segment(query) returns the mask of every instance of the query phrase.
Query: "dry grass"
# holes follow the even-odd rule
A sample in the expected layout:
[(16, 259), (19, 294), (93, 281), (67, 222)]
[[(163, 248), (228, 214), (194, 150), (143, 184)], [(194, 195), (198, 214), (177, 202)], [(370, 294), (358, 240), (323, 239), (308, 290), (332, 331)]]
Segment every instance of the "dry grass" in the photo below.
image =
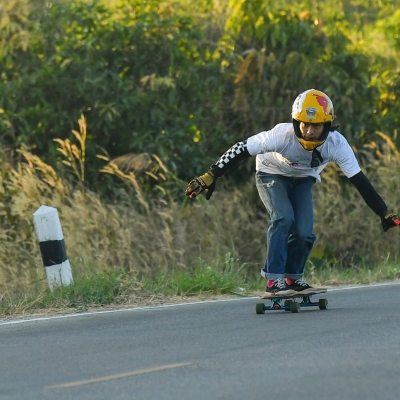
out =
[[(265, 236), (268, 220), (260, 201), (256, 200), (253, 176), (246, 184), (229, 191), (222, 188), (227, 181), (223, 178), (211, 201), (207, 202), (201, 195), (194, 203), (184, 198), (180, 201), (168, 195), (167, 185), (177, 185), (177, 179), (171, 176), (158, 158), (130, 161), (125, 158), (115, 162), (109, 160), (103, 172), (116, 176), (127, 184), (117, 203), (103, 202), (97, 194), (86, 190), (84, 183), (84, 152), (85, 141), (82, 132), (86, 132), (85, 120), (80, 119), (81, 132), (74, 132), (77, 139), (77, 145), (58, 139), (59, 150), (65, 157), (64, 164), (75, 172), (75, 183), (57, 175), (54, 169), (24, 148), (20, 150), (20, 162), (14, 162), (2, 153), (0, 168), (0, 217), (3, 228), (0, 233), (0, 284), (4, 298), (5, 288), (23, 290), (38, 282), (45, 288), (45, 272), (42, 264), (32, 218), (34, 212), (43, 204), (58, 209), (65, 238), (67, 253), (75, 276), (86, 277), (94, 272), (122, 270), (136, 278), (180, 271), (191, 271), (201, 262), (206, 265), (215, 265), (228, 254), (242, 263), (252, 263), (253, 267), (248, 269), (247, 280), (256, 280), (265, 255)], [(357, 192), (338, 171), (336, 167), (330, 166), (323, 174), (323, 184), (315, 185), (316, 221), (315, 229), (318, 240), (307, 267), (307, 273), (316, 279), (340, 283), (340, 271), (349, 270), (353, 275), (351, 279), (357, 279), (357, 274), (365, 274), (365, 267), (394, 262), (398, 259), (399, 229), (383, 234), (379, 219), (365, 204)], [(398, 212), (397, 189), (400, 185), (400, 154), (387, 136), (380, 134), (381, 145), (372, 144), (358, 153), (365, 171), (384, 199)], [(144, 179), (151, 179), (155, 190), (164, 195), (151, 197), (140, 188)], [(379, 274), (372, 275), (379, 281)], [(181, 183), (183, 193), (185, 183)]]
[[(323, 184), (315, 186), (315, 211), (316, 225), (315, 229), (318, 236), (318, 241), (313, 253), (314, 258), (331, 264), (340, 263), (348, 267), (359, 268), (365, 266), (371, 266), (398, 259), (399, 252), (398, 248), (400, 229), (393, 229), (384, 234), (379, 219), (367, 206), (357, 191), (340, 172), (336, 166), (331, 165), (323, 173)], [(389, 137), (379, 134), (382, 139), (379, 144), (373, 142), (356, 153), (361, 163), (364, 172), (369, 178), (390, 209), (394, 209), (395, 213), (400, 213), (397, 189), (400, 183), (400, 154)]]
[[(153, 272), (189, 270), (201, 260), (210, 264), (230, 253), (235, 254), (243, 247), (242, 259), (254, 260), (258, 247), (259, 259), (264, 245), (263, 235), (259, 235), (260, 228), (242, 222), (251, 215), (247, 210), (245, 196), (238, 191), (233, 194), (217, 193), (214, 201), (209, 203), (202, 198), (190, 205), (183, 197), (181, 202), (175, 201), (167, 194), (163, 197), (150, 199), (141, 189), (141, 181), (150, 178), (155, 184), (154, 188), (162, 193), (163, 185), (169, 178), (168, 171), (157, 157), (143, 163), (143, 157), (135, 157), (138, 162), (128, 161), (128, 157), (108, 162), (102, 172), (114, 175), (126, 184), (126, 189), (120, 197), (120, 203), (103, 203), (98, 195), (86, 189), (84, 183), (84, 135), (74, 132), (78, 140), (78, 145), (60, 139), (56, 140), (61, 154), (66, 158), (62, 163), (71, 169), (75, 177), (75, 183), (57, 175), (54, 169), (24, 148), (18, 153), (22, 160), (12, 163), (3, 153), (0, 191), (0, 215), (4, 228), (0, 235), (0, 285), (11, 285), (18, 288), (26, 288), (34, 282), (45, 281), (45, 272), (42, 264), (32, 218), (34, 212), (42, 205), (54, 207), (58, 210), (65, 238), (67, 254), (75, 275), (84, 276), (94, 271), (123, 270), (136, 276), (146, 276)], [(81, 131), (86, 132), (84, 120), (80, 119)], [(246, 236), (246, 244), (241, 241)]]

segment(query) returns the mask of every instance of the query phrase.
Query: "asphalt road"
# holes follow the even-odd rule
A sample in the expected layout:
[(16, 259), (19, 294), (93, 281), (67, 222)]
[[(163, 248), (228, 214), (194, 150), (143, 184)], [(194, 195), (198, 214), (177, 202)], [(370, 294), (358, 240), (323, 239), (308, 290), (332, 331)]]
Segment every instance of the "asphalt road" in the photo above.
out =
[(400, 284), (331, 291), (321, 296), (329, 299), (329, 310), (315, 308), (303, 309), (298, 314), (282, 311), (269, 311), (263, 315), (255, 314), (255, 305), (261, 300), (253, 298), (96, 314), (84, 314), (72, 317), (9, 323), (0, 322), (0, 400), (87, 399), (160, 399), (205, 399), (258, 399), (339, 400), (400, 399)]

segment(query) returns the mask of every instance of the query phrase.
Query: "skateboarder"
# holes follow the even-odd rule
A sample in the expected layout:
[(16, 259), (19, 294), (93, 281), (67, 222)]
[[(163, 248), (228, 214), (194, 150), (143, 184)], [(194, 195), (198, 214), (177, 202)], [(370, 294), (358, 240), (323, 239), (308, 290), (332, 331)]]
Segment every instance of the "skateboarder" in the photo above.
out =
[(380, 218), (384, 232), (400, 223), (399, 217), (390, 210), (362, 171), (348, 142), (337, 130), (333, 105), (331, 99), (323, 92), (310, 88), (298, 95), (292, 107), (292, 122), (278, 124), (270, 130), (261, 132), (235, 144), (223, 154), (215, 164), (205, 174), (194, 179), (188, 184), (185, 194), (192, 199), (204, 192), (208, 201), (215, 188), (216, 180), (241, 161), (251, 156), (256, 156), (256, 185), (261, 199), (265, 206), (270, 217), (267, 234), (267, 256), (261, 275), (267, 280), (266, 295), (286, 295), (301, 291), (305, 294), (314, 290), (303, 277), (304, 267), (316, 237), (313, 233), (313, 209), (312, 188), (315, 183), (321, 181), (320, 174), (329, 162), (335, 162), (356, 188), (366, 203)]

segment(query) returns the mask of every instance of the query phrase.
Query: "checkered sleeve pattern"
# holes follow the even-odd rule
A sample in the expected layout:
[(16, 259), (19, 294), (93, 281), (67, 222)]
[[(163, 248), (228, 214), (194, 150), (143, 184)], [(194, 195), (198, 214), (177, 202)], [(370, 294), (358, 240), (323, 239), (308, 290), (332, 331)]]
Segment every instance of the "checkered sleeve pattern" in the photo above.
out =
[(230, 169), (237, 165), (240, 161), (244, 159), (249, 157), (250, 155), (247, 149), (247, 141), (241, 141), (234, 145), (221, 156), (217, 163), (212, 166), (212, 170), (217, 176), (221, 176)]

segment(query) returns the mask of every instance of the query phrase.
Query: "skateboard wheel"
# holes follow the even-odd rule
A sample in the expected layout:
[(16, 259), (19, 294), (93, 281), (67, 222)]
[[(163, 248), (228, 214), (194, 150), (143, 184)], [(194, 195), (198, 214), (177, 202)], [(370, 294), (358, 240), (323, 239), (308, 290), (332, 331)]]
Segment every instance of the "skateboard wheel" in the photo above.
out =
[(300, 303), (296, 302), (297, 301), (292, 301), (290, 305), (290, 311), (293, 313), (299, 313), (300, 311)]
[(292, 302), (292, 300), (285, 300), (284, 303), (285, 311), (290, 311), (290, 306)]
[(265, 307), (264, 303), (257, 303), (256, 306), (256, 314), (264, 314), (265, 312)]
[(319, 299), (318, 306), (319, 304), (319, 309), (324, 310), (322, 309), (327, 309), (328, 304), (328, 300), (326, 299)]

